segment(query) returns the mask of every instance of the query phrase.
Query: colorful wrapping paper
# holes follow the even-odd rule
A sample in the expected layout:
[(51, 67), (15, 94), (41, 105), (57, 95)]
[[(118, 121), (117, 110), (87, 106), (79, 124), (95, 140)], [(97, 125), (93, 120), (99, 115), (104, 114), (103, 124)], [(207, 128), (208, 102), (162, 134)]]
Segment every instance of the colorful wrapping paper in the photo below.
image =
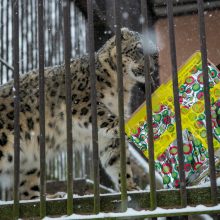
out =
[[(180, 69), (178, 72), (179, 84), (179, 99), (181, 111), (181, 116), (183, 135), (184, 167), (187, 184), (192, 185), (195, 183), (202, 173), (208, 173), (208, 155), (206, 135), (206, 128), (204, 108), (204, 91), (201, 58), (200, 52), (196, 52)], [(152, 96), (153, 125), (155, 158), (155, 162), (156, 170), (161, 174), (165, 188), (179, 187), (179, 175), (178, 168), (179, 164), (178, 160), (176, 134), (175, 115), (173, 99), (173, 93), (172, 82), (171, 80), (167, 83), (162, 85), (156, 90)], [(132, 142), (134, 142), (139, 149), (141, 149), (145, 156), (148, 157), (148, 128), (146, 120), (146, 104), (144, 103), (133, 115), (126, 123), (126, 133)], [(220, 74), (216, 67), (209, 62), (208, 65), (210, 93), (211, 99), (212, 126), (213, 124), (214, 144), (215, 150), (219, 149), (220, 135)]]

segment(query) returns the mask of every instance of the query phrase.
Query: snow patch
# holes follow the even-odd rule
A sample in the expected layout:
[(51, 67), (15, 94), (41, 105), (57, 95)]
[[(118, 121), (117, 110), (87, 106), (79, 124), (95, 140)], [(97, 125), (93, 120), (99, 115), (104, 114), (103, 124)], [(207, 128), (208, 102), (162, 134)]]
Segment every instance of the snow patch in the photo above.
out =
[(137, 211), (131, 208), (128, 208), (126, 212), (122, 213), (100, 213), (96, 215), (82, 215), (74, 214), (70, 216), (63, 216), (59, 218), (55, 218), (45, 217), (44, 220), (57, 219), (64, 219), (62, 220), (69, 219), (79, 219), (77, 220), (84, 219), (101, 219), (119, 217), (124, 217), (122, 218), (129, 217), (135, 217), (151, 215), (160, 215), (160, 216), (174, 213), (178, 214), (179, 213), (197, 212), (218, 211), (219, 211), (220, 207), (220, 205), (215, 206), (211, 207), (207, 207), (203, 205), (199, 205), (195, 207), (187, 206), (186, 208), (178, 209), (167, 209), (159, 208), (159, 207), (153, 211), (147, 211), (143, 210), (141, 211)]

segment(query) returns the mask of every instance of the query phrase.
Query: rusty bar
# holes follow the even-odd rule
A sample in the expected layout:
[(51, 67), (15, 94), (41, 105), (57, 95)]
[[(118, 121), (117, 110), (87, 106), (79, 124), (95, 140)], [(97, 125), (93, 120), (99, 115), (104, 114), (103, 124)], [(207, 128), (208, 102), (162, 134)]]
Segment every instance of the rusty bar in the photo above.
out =
[(71, 50), (70, 52), (71, 46), (71, 42), (70, 21), (70, 4), (69, 0), (64, 0), (63, 3), (64, 34), (64, 47), (65, 69), (65, 75), (66, 97), (66, 116), (67, 148), (67, 200), (67, 214), (70, 215), (73, 213), (73, 161), (72, 134), (72, 113), (71, 108), (72, 104), (71, 93), (71, 79), (70, 66), (70, 62)]
[[(151, 210), (153, 210), (157, 207), (156, 194), (155, 172), (154, 151), (154, 142), (153, 129), (152, 122), (153, 124), (152, 117), (152, 108), (151, 87), (151, 83), (150, 66), (149, 55), (145, 53), (144, 56), (144, 62), (145, 82), (146, 102), (147, 115), (148, 135), (149, 156), (149, 162), (150, 182), (150, 198)], [(146, 0), (141, 0), (141, 13), (144, 19), (143, 25), (142, 26), (142, 30), (143, 38), (144, 40), (148, 40), (148, 31), (149, 27), (148, 18), (147, 4)]]
[(44, 29), (44, 0), (38, 0), (38, 42), (39, 52), (38, 56), (39, 60), (39, 109), (40, 137), (39, 141), (40, 145), (40, 217), (43, 218), (46, 214), (46, 200), (45, 196), (46, 190), (46, 170), (45, 172), (46, 166), (45, 145), (45, 99), (44, 94), (45, 96), (44, 81)]
[(177, 66), (176, 55), (175, 34), (174, 30), (173, 11), (173, 2), (169, 0), (167, 0), (167, 4), (168, 22), (169, 30), (170, 46), (170, 50), (172, 69), (173, 89), (174, 99), (175, 115), (176, 127), (177, 141), (178, 149), (179, 167), (180, 183), (180, 187), (181, 203), (182, 207), (186, 207), (187, 203), (186, 187), (185, 174), (184, 168), (183, 147), (182, 131), (181, 118), (179, 102), (179, 94), (178, 81)]
[(202, 0), (197, 0), (198, 8), (199, 25), (200, 41), (200, 45), (202, 57), (202, 67), (203, 71), (204, 87), (204, 94), (205, 108), (206, 122), (207, 136), (208, 148), (210, 172), (211, 188), (211, 192), (213, 205), (217, 205), (217, 186), (216, 182), (215, 165), (214, 153), (213, 142), (212, 123), (211, 116), (211, 106), (210, 102), (209, 83), (209, 77), (208, 73), (207, 56), (206, 37), (205, 30), (204, 9), (204, 1)]
[(14, 131), (14, 191), (13, 196), (14, 200), (13, 211), (13, 218), (18, 220), (19, 216), (19, 207), (20, 209), (19, 200), (19, 183), (20, 161), (20, 120), (19, 116), (20, 108), (19, 85), (19, 0), (13, 0), (12, 11), (13, 9), (12, 15), (13, 19), (12, 34), (13, 40), (12, 38), (13, 48), (13, 61), (14, 73), (13, 71), (14, 79)]
[(115, 41), (116, 45), (116, 51), (117, 57), (116, 55), (117, 68), (118, 94), (119, 123), (120, 137), (120, 164), (121, 192), (121, 211), (124, 212), (127, 210), (128, 203), (127, 198), (126, 176), (126, 150), (125, 139), (124, 110), (124, 100), (123, 87), (124, 89), (123, 82), (122, 59), (121, 42), (121, 22), (120, 11), (121, 1), (119, 0), (118, 1), (114, 0), (114, 4), (115, 30), (116, 37)]
[(100, 210), (100, 194), (99, 185), (100, 181), (99, 172), (99, 156), (98, 141), (97, 120), (97, 103), (96, 84), (96, 80), (95, 63), (95, 59), (94, 38), (94, 32), (93, 11), (93, 5), (92, 0), (87, 0), (87, 4), (88, 24), (88, 32), (89, 46), (89, 68), (90, 74), (91, 92), (91, 96), (92, 124), (92, 136), (93, 158), (93, 164), (94, 186), (94, 213), (98, 213)]

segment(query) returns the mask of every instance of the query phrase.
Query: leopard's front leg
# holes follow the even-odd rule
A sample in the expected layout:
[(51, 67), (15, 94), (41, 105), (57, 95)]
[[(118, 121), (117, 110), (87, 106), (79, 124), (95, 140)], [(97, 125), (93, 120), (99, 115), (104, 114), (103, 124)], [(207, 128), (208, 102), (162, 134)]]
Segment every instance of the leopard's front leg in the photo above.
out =
[[(107, 173), (114, 183), (117, 190), (120, 190), (121, 182), (120, 160), (120, 146), (119, 142), (120, 142), (119, 138), (115, 138), (107, 139), (104, 137), (99, 136), (99, 140), (100, 156), (101, 163), (106, 172)], [(126, 152), (126, 179), (127, 189), (128, 191), (135, 190), (139, 189), (133, 180), (133, 176), (131, 168), (129, 154), (128, 149)]]
[[(121, 183), (120, 162), (120, 150), (119, 127), (119, 121), (117, 116), (113, 114), (103, 105), (99, 105), (98, 108), (98, 129), (99, 139), (100, 157), (101, 163), (106, 172), (110, 177), (113, 181), (117, 190), (121, 189), (120, 188)], [(127, 189), (130, 190), (134, 190), (139, 188), (136, 185), (133, 181), (133, 176), (131, 168), (129, 155), (128, 148), (126, 151), (126, 175)], [(126, 144), (127, 146), (127, 141)]]

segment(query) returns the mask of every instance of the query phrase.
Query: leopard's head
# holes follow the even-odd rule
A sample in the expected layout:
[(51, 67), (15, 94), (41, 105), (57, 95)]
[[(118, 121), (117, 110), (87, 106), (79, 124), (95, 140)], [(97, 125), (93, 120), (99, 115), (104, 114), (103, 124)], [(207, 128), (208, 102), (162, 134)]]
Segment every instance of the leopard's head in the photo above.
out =
[(121, 39), (122, 59), (122, 63), (124, 64), (125, 72), (124, 70), (125, 75), (127, 73), (130, 77), (139, 82), (144, 83), (145, 81), (144, 60), (144, 54), (150, 55), (149, 56), (149, 60), (150, 74), (153, 75), (156, 70), (156, 65), (157, 67), (155, 56), (156, 58), (156, 54), (155, 51), (148, 51), (144, 48), (143, 44), (144, 44), (142, 35), (136, 32), (130, 30), (126, 28), (122, 28), (121, 31)]
[[(132, 31), (127, 28), (121, 28), (121, 47), (122, 57), (123, 73), (124, 77), (128, 77), (135, 81), (143, 83), (145, 82), (144, 61), (144, 51), (149, 55), (150, 59), (150, 74), (153, 75), (157, 68), (157, 53), (149, 53), (144, 49), (143, 45), (144, 41), (141, 35), (137, 32)], [(116, 37), (114, 36), (110, 38), (98, 52), (99, 60), (104, 63), (108, 63), (111, 69), (116, 71), (117, 62), (116, 61), (117, 54), (116, 45)]]

